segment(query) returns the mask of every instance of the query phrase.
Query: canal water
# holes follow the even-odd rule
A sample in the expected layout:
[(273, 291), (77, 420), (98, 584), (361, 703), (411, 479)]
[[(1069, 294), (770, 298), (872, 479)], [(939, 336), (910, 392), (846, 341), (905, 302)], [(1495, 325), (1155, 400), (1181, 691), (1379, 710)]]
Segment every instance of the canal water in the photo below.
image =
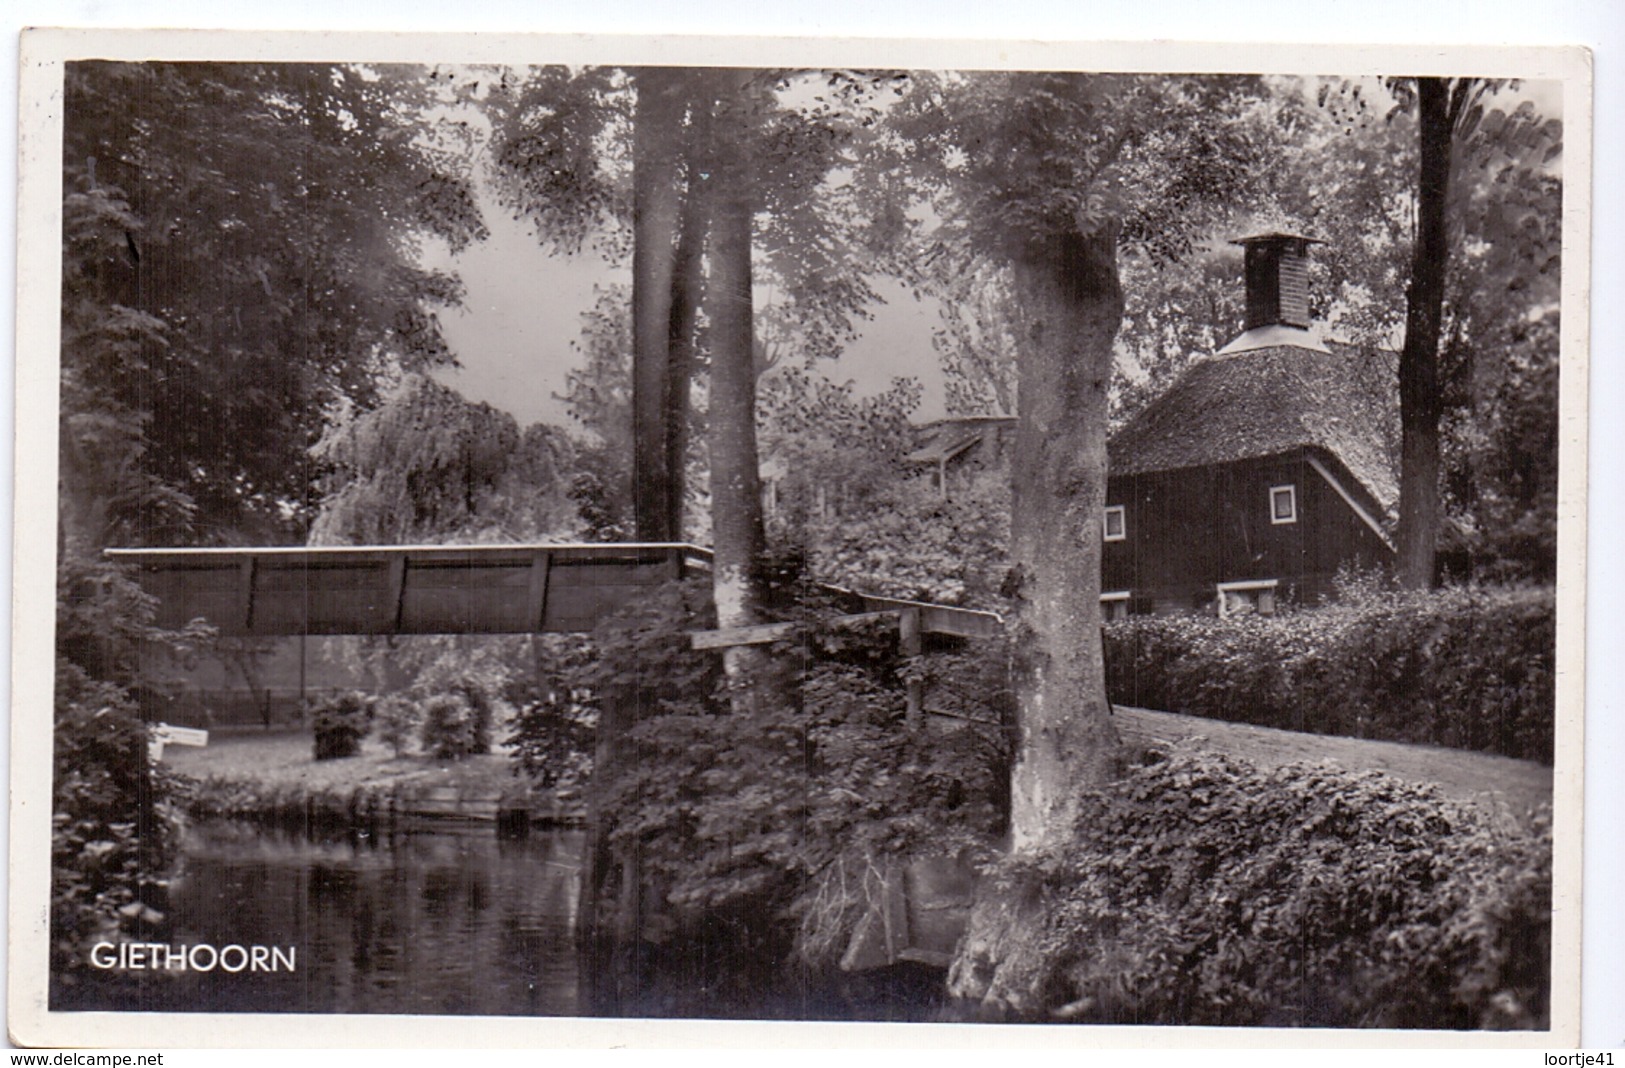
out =
[(242, 823), (211, 820), (190, 828), (169, 900), (169, 928), (161, 939), (171, 945), (295, 947), (295, 970), (90, 972), (85, 983), (55, 993), (54, 1008), (161, 1011), (528, 1015), (574, 1015), (580, 1011), (576, 957), (572, 938), (584, 834), (577, 830), (533, 831), (524, 838), (499, 838), (489, 823), (380, 837), (346, 836), (324, 840)]

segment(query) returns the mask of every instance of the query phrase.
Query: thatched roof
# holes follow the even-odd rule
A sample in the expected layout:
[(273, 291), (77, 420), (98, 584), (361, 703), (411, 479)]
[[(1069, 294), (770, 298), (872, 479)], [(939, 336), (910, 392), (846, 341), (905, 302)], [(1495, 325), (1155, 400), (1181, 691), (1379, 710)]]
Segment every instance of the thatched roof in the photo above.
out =
[(1383, 387), (1392, 371), (1368, 363), (1362, 351), (1332, 343), (1329, 352), (1292, 345), (1278, 345), (1212, 357), (1190, 367), (1177, 382), (1112, 436), (1109, 447), (1110, 472), (1115, 475), (1172, 470), (1276, 455), (1312, 446), (1332, 455), (1385, 512), (1395, 509), (1399, 489), (1389, 448), (1397, 423), (1397, 389)]

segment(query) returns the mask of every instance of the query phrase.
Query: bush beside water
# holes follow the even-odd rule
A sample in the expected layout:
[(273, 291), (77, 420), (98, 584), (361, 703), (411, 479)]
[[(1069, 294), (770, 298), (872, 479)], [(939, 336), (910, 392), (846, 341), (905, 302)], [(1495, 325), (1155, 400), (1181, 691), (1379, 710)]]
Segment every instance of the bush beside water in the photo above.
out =
[(1551, 886), (1550, 818), (1539, 818), (1534, 829), (1497, 825), (1477, 807), (1447, 800), (1434, 789), (1374, 772), (1351, 773), (1329, 765), (1293, 765), (1266, 771), (1210, 753), (1179, 753), (1091, 794), (1074, 834), (1058, 847), (1006, 859), (986, 878), (978, 904), (984, 937), (962, 953), (950, 982), (959, 993), (1001, 1001), (1017, 1017), (1120, 1024), (1433, 1028), (1441, 1029), (1545, 1027), (1548, 1019)]
[(50, 918), (52, 975), (71, 983), (94, 942), (143, 937), (164, 921), (168, 872), (182, 830), (181, 784), (161, 766), (148, 767), (146, 752), (150, 732), (120, 688), (90, 679), (74, 665), (61, 665), (57, 675), (53, 763), (52, 868)]
[(1113, 702), (1298, 731), (1447, 746), (1551, 763), (1554, 738), (1555, 594), (1551, 589), (1454, 588), (1427, 593), (1367, 592), (1365, 596), (1312, 609), (1223, 619), (1199, 616), (1137, 617), (1107, 624), (1104, 629), (1108, 688)]
[(360, 692), (342, 692), (328, 697), (316, 704), (311, 713), (314, 757), (317, 761), (352, 757), (359, 751), (361, 739), (370, 731), (372, 711), (371, 700)]
[(423, 701), (421, 739), (424, 752), (439, 759), (459, 759), (466, 756), (489, 752), (491, 727), (494, 714), (492, 699), (484, 690), (469, 683), (449, 692), (436, 694)]
[[(1019, 1018), (1086, 1022), (1438, 1028), (1541, 1027), (1548, 1014), (1551, 840), (1543, 814), (1532, 831), (1422, 786), (1374, 773), (1301, 765), (1266, 771), (1213, 754), (1163, 754), (1096, 794), (1073, 838), (1046, 853), (997, 862), (985, 879), (980, 943), (965, 943), (954, 973), (954, 989), (1005, 996)], [(633, 713), (620, 775), (593, 782), (613, 842), (638, 855), (649, 898), (667, 907), (675, 927), (660, 939), (672, 973), (691, 984), (722, 961), (721, 974), (762, 985), (791, 974), (831, 976), (891, 864), (912, 856), (992, 857), (1006, 802), (1002, 730), (1010, 700), (999, 643), (976, 643), (957, 656), (899, 657), (891, 630), (835, 627), (804, 616), (797, 640), (779, 651), (796, 673), (788, 705), (739, 718), (718, 697), (717, 661), (693, 657), (685, 632), (706, 626), (697, 597), (664, 590), (605, 623), (575, 685)], [(1242, 621), (1134, 620), (1144, 635), (1173, 635), (1155, 649), (1190, 688), (1235, 719), (1302, 728), (1316, 726), (1278, 711), (1289, 666), (1309, 692), (1291, 707), (1352, 716), (1350, 733), (1483, 745), (1483, 720), (1532, 739), (1544, 719), (1549, 754), (1551, 596), (1537, 591), (1447, 593)], [(931, 702), (984, 722), (941, 721), (916, 736), (903, 720), (901, 681), (918, 671), (932, 672)], [(1218, 680), (1199, 691), (1200, 671), (1181, 663), (1179, 638), (1208, 640), (1195, 656)], [(1426, 700), (1435, 702), (1417, 734), (1401, 729)], [(1344, 710), (1404, 697), (1410, 704), (1360, 713)], [(1507, 648), (1521, 651), (1516, 665), (1496, 661)], [(677, 951), (703, 944), (702, 961)]]
[(403, 757), (409, 750), (411, 741), (420, 729), (421, 713), (417, 702), (406, 694), (392, 693), (381, 696), (374, 704), (375, 735), (379, 741), (389, 746), (397, 758)]

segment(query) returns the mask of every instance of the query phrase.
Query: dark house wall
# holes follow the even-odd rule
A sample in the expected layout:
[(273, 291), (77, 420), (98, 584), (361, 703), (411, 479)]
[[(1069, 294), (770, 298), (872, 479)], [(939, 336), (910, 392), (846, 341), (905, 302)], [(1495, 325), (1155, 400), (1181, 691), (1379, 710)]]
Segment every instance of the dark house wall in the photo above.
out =
[[(1275, 579), (1277, 600), (1311, 603), (1332, 592), (1333, 579), (1341, 566), (1387, 567), (1394, 554), (1309, 462), (1308, 451), (1301, 449), (1281, 456), (1172, 471), (1113, 477), (1108, 480), (1107, 506), (1125, 506), (1125, 538), (1104, 543), (1102, 591), (1131, 591), (1130, 611), (1134, 613), (1214, 611), (1218, 583)], [(1294, 485), (1298, 520), (1282, 524), (1271, 523), (1271, 486)], [(1322, 454), (1316, 457), (1374, 515), (1375, 507), (1334, 459)]]

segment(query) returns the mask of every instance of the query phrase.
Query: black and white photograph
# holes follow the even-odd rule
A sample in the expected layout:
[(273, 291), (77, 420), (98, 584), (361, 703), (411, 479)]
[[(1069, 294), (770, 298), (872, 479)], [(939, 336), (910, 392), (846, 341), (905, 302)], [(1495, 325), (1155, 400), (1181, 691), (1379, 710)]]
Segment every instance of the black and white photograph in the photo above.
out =
[(190, 1035), (229, 1015), (256, 1042), (362, 1019), (380, 1038), (495, 1017), (537, 1043), (566, 1020), (816, 1022), (1092, 1031), (1188, 1028), (1552, 1047), (1578, 1042), (1588, 242), (1591, 74), (1580, 49), (1274, 50), (575, 39), (191, 38), (39, 31), (24, 37), (25, 93), (48, 117), (24, 129), (23, 311), (18, 383), (20, 552), (13, 713), (14, 824), (10, 975), (14, 1041), (163, 1018)]

